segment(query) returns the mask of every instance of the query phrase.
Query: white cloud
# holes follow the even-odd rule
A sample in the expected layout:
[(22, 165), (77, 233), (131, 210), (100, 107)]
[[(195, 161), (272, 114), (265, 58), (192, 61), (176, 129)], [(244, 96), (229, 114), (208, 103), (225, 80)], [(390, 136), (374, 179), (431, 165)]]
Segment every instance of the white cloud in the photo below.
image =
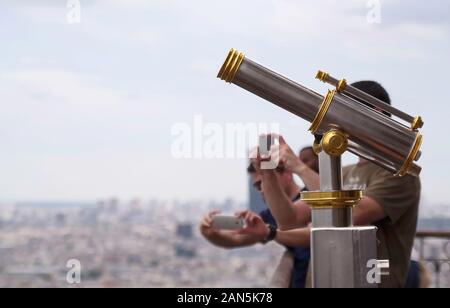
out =
[[(69, 11), (66, 6), (64, 0), (56, 2), (52, 2), (38, 3), (33, 1), (27, 2), (21, 2), (9, 5), (18, 16), (24, 17), (38, 26), (57, 26), (56, 30), (66, 31), (69, 35), (80, 34), (97, 40), (101, 40), (109, 42), (127, 44), (134, 44), (148, 46), (155, 46), (163, 37), (160, 30), (156, 27), (152, 27), (146, 24), (133, 24), (134, 20), (123, 16), (122, 11), (125, 5), (119, 1), (110, 3), (106, 1), (85, 2), (81, 0), (81, 22), (78, 24), (69, 24), (67, 21), (67, 15)], [(139, 6), (140, 1), (130, 1), (125, 7), (132, 10), (139, 10)]]
[(121, 97), (121, 93), (112, 89), (104, 88), (94, 85), (100, 81), (95, 76), (69, 72), (60, 70), (30, 70), (26, 71), (3, 72), (0, 77), (4, 82), (16, 83), (16, 89), (21, 89), (36, 96), (45, 97), (54, 102), (58, 102), (61, 104), (65, 104), (71, 107), (78, 107), (84, 109), (89, 109), (95, 112), (102, 110), (107, 110), (125, 104)]
[[(309, 43), (313, 48), (332, 49), (346, 54), (350, 50), (354, 51), (354, 56), (362, 60), (366, 54), (376, 54), (378, 58), (415, 60), (426, 58), (424, 40), (429, 44), (437, 44), (449, 41), (450, 33), (447, 21), (437, 21), (424, 23), (419, 19), (409, 19), (404, 16), (398, 19), (392, 18), (390, 12), (399, 12), (399, 4), (382, 1), (382, 10), (383, 20), (381, 24), (368, 24), (367, 19), (367, 1), (355, 0), (339, 1), (335, 0), (303, 1), (283, 0), (251, 1), (239, 1), (235, 0), (223, 2), (201, 0), (201, 1), (159, 0), (150, 1), (140, 0), (114, 0), (107, 1), (81, 2), (84, 16), (82, 24), (72, 28), (88, 37), (120, 44), (133, 44), (154, 47), (163, 42), (172, 42), (181, 34), (187, 37), (210, 37), (215, 33), (220, 40), (220, 34), (226, 34), (228, 38), (235, 36), (235, 40), (251, 39), (288, 46)], [(48, 4), (42, 6), (22, 3), (19, 7), (22, 13), (40, 23), (57, 23), (65, 20), (66, 8), (62, 5)], [(409, 10), (417, 11), (418, 1), (407, 6)], [(167, 17), (165, 23), (161, 16)]]
[(406, 22), (393, 26), (393, 30), (400, 36), (404, 36), (415, 39), (423, 41), (437, 41), (444, 42), (449, 40), (449, 32), (447, 28), (443, 26), (434, 24), (425, 24), (419, 23)]
[(7, 6), (13, 9), (14, 12), (18, 15), (26, 18), (32, 21), (42, 24), (50, 23), (55, 24), (62, 24), (67, 23), (67, 9), (64, 1), (59, 2), (45, 3), (41, 3), (36, 1), (32, 1), (26, 2), (22, 1), (16, 2), (12, 3), (8, 3)]
[(136, 96), (125, 87), (110, 85), (107, 80), (103, 80), (100, 76), (64, 70), (28, 69), (4, 71), (0, 75), (0, 96), (2, 101), (11, 103), (6, 104), (0, 116), (4, 121), (25, 115), (35, 123), (61, 123), (60, 119), (65, 119), (69, 118), (80, 123), (87, 123), (94, 127), (97, 120), (113, 122), (120, 119), (121, 125), (136, 126), (144, 124), (149, 127), (168, 119), (169, 115), (174, 115), (177, 111), (168, 109), (167, 106), (175, 105), (178, 100), (176, 96), (168, 94), (163, 96), (160, 94), (146, 93)]
[[(352, 56), (364, 60), (368, 54), (377, 54), (377, 61), (383, 58), (404, 60), (423, 59), (427, 57), (426, 44), (441, 44), (449, 41), (450, 34), (447, 26), (442, 23), (424, 24), (419, 20), (385, 20), (380, 24), (371, 24), (367, 22), (367, 9), (364, 1), (343, 1), (323, 0), (319, 6), (316, 1), (307, 1), (278, 0), (274, 2), (275, 12), (269, 28), (272, 37), (286, 44), (295, 44), (295, 41), (307, 42), (313, 46), (312, 48), (319, 48), (329, 50), (339, 54), (352, 52)], [(384, 11), (389, 9), (388, 5), (382, 7)]]

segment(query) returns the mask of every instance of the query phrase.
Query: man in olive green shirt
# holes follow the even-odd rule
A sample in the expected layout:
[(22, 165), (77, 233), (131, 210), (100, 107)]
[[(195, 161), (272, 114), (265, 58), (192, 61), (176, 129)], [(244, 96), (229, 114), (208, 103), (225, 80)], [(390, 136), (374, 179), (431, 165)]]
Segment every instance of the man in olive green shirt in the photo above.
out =
[(382, 287), (396, 288), (400, 288), (404, 287), (409, 267), (411, 251), (415, 235), (417, 223), (421, 188), (420, 179), (412, 176), (396, 177), (387, 171), (367, 161), (361, 160), (358, 164), (350, 166), (344, 168), (343, 173), (344, 188), (347, 190), (360, 189), (364, 189), (364, 197), (371, 199), (381, 206), (386, 216), (378, 221), (371, 223), (378, 228), (377, 237), (380, 244), (378, 247), (378, 259), (383, 260), (388, 259), (390, 263), (389, 275), (381, 277)]

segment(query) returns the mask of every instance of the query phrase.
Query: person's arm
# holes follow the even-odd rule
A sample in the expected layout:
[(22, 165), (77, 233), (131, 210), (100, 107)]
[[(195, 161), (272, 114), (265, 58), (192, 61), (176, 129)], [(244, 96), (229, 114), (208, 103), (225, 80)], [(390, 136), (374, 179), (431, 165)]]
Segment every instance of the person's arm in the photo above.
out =
[[(320, 178), (318, 173), (311, 169), (305, 164), (301, 161), (299, 157), (295, 154), (286, 142), (282, 136), (279, 136), (279, 148), (274, 147), (274, 152), (279, 151), (279, 160), (283, 165), (287, 169), (293, 173), (298, 175), (302, 180), (306, 187), (310, 191), (316, 191), (320, 190)], [(275, 155), (278, 153), (270, 153)]]
[(282, 188), (274, 171), (270, 170), (263, 170), (261, 171), (264, 190), (264, 195), (266, 202), (270, 209), (278, 225), (281, 230), (288, 230), (306, 226), (311, 221), (311, 211), (309, 206), (305, 202), (299, 201), (295, 203), (286, 195)]
[[(370, 197), (363, 197), (362, 199), (354, 209), (353, 212), (353, 222), (355, 226), (365, 226), (370, 225), (385, 218), (387, 216), (382, 206)], [(278, 230), (276, 240), (280, 244), (292, 247), (309, 247), (310, 243), (310, 238), (311, 230), (310, 226), (305, 228), (288, 230)]]
[(310, 243), (311, 229), (309, 226), (304, 228), (296, 229), (284, 231), (278, 230), (275, 240), (280, 244), (285, 246), (294, 247), (302, 247), (306, 248), (310, 247)]
[(203, 236), (211, 243), (216, 246), (223, 248), (229, 249), (234, 248), (245, 247), (253, 245), (260, 242), (261, 238), (253, 234), (239, 234), (235, 231), (221, 230), (217, 230), (211, 227), (211, 217), (219, 212), (215, 211), (205, 216), (202, 221), (200, 225), (200, 231)]
[(362, 199), (353, 210), (353, 220), (355, 225), (369, 225), (387, 218), (391, 223), (395, 223), (409, 210), (416, 209), (420, 199), (420, 180), (411, 176), (399, 177), (395, 177), (385, 170), (380, 170), (373, 175), (371, 180), (365, 191)]
[(311, 169), (302, 162), (299, 160), (301, 162), (293, 171), (293, 173), (299, 176), (302, 180), (306, 188), (310, 191), (319, 191), (320, 189), (320, 178), (318, 173)]
[(272, 170), (261, 170), (263, 186), (264, 188), (264, 198), (274, 217), (277, 222), (278, 226), (281, 230), (287, 230), (299, 227), (298, 214), (293, 203), (283, 190), (274, 171)]
[(387, 216), (384, 210), (380, 204), (373, 199), (369, 197), (365, 196), (361, 200), (353, 210), (353, 224), (356, 226), (367, 226), (372, 224), (383, 219)]
[[(280, 244), (284, 246), (293, 247), (302, 247), (306, 248), (310, 246), (310, 238), (311, 230), (310, 226), (298, 229), (286, 230), (285, 231), (278, 229), (275, 237), (275, 241)], [(250, 215), (246, 220), (248, 226), (240, 231), (241, 234), (251, 235), (258, 238), (261, 240), (267, 239), (270, 232), (269, 228), (259, 216), (255, 215)]]
[[(382, 207), (375, 201), (369, 197), (364, 197), (359, 203), (357, 207), (353, 210), (353, 218), (354, 224), (358, 226), (362, 226), (369, 225), (382, 219), (386, 217), (386, 215)], [(310, 245), (311, 227), (307, 227), (303, 228), (290, 229), (285, 230), (279, 229), (276, 236), (275, 240), (280, 244), (285, 246), (294, 247), (309, 247)]]
[(218, 230), (213, 230), (212, 232), (202, 233), (205, 238), (211, 243), (216, 246), (227, 249), (247, 247), (247, 246), (251, 246), (258, 243), (260, 241), (253, 236), (249, 235), (236, 234), (232, 231)]

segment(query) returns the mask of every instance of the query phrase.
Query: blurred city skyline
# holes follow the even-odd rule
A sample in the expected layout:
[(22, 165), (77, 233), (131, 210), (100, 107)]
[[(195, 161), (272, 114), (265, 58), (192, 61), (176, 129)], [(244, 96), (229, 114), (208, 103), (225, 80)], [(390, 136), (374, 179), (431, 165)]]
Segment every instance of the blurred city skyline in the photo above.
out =
[[(446, 192), (450, 179), (450, 167), (446, 160), (450, 147), (445, 137), (450, 95), (446, 90), (448, 82), (450, 43), (450, 2), (434, 1), (381, 0), (381, 23), (368, 23), (371, 1), (338, 1), (334, 0), (306, 1), (271, 0), (263, 1), (207, 1), (81, 0), (80, 23), (68, 23), (67, 1), (0, 1), (0, 36), (5, 43), (0, 52), (0, 98), (2, 102), (0, 117), (0, 137), (2, 141), (0, 156), (0, 202), (29, 201), (95, 201), (112, 195), (121, 199), (206, 200), (232, 198), (241, 202), (247, 198), (246, 159), (175, 159), (171, 154), (173, 126), (182, 122), (190, 126), (199, 114), (205, 122), (224, 126), (228, 123), (278, 123), (282, 134), (295, 150), (312, 142), (306, 122), (234, 86), (228, 86), (215, 78), (229, 48), (238, 48), (254, 60), (320, 93), (325, 93), (327, 87), (314, 79), (316, 70), (322, 69), (351, 81), (369, 79), (380, 81), (388, 90), (396, 107), (411, 114), (423, 116), (425, 121), (423, 155), (421, 160), (424, 203), (431, 205), (448, 205)], [(355, 157), (346, 155), (344, 162), (355, 162)]]
[[(201, 236), (197, 227), (202, 215), (213, 208), (231, 212), (241, 209), (243, 205), (229, 200), (215, 203), (187, 202), (183, 203), (157, 202), (123, 202), (113, 199), (93, 204), (60, 204), (56, 206), (38, 203), (3, 206), (0, 215), (0, 287), (83, 287), (185, 287), (209, 288), (214, 287), (229, 288), (267, 287), (284, 248), (273, 242), (266, 245), (257, 245), (243, 249), (225, 250), (212, 245)], [(436, 238), (417, 238), (415, 244), (417, 251), (422, 252), (431, 282), (430, 287), (450, 287), (450, 268), (448, 264), (449, 249), (448, 240)], [(435, 217), (419, 220), (419, 230), (444, 231), (450, 229), (450, 213), (447, 209)], [(66, 279), (69, 270), (68, 261), (78, 261), (81, 268), (79, 282)], [(436, 260), (444, 260), (440, 267), (436, 267)]]

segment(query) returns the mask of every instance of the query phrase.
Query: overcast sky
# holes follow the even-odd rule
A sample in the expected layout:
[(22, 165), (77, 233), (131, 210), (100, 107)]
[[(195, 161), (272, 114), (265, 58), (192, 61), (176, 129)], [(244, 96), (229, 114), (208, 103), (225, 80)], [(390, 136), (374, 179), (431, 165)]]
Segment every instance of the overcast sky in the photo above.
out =
[[(345, 0), (290, 1), (286, 0), (209, 1), (131, 0), (81, 0), (81, 24), (68, 24), (66, 0), (20, 0), (10, 1), (0, 0), (0, 141), (0, 200), (94, 200), (111, 196), (123, 198), (194, 199), (221, 199), (227, 197), (246, 200), (245, 159), (174, 159), (170, 150), (174, 139), (170, 129), (178, 122), (193, 126), (194, 115), (201, 115), (203, 121), (223, 125), (227, 123), (278, 123), (288, 142), (297, 149), (312, 142), (306, 122), (235, 86), (229, 86), (215, 78), (229, 48), (233, 47), (245, 52), (249, 58), (317, 91), (325, 94), (327, 87), (314, 79), (316, 70), (322, 69), (349, 80), (372, 79), (380, 81), (390, 93), (395, 106), (413, 115), (422, 115), (425, 121), (422, 166), (423, 194), (426, 202), (432, 204), (447, 203), (450, 180), (448, 126), (450, 111), (449, 77), (450, 65), (450, 1), (383, 0), (381, 8), (381, 24), (367, 23), (370, 0)], [(345, 162), (355, 161), (349, 154)]]

